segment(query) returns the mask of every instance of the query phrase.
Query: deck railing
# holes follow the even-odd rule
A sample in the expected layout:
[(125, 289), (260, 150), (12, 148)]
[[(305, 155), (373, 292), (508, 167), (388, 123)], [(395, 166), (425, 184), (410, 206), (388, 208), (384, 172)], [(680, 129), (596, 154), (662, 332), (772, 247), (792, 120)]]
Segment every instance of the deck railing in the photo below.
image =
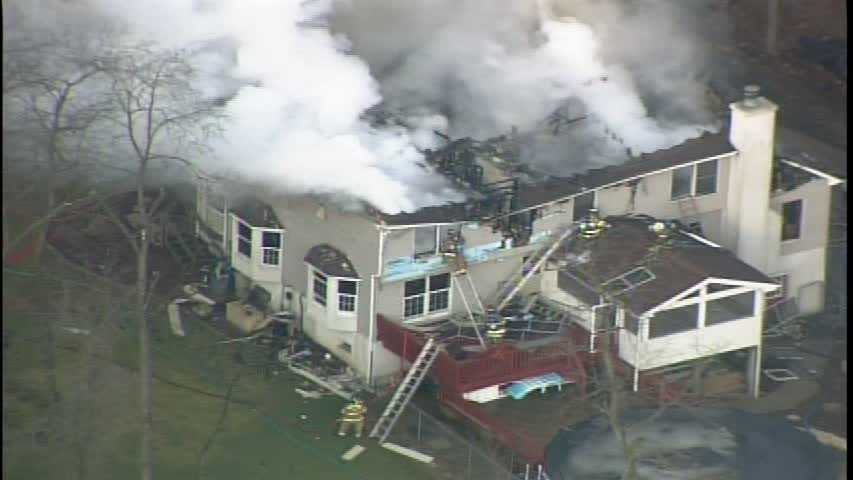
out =
[[(456, 359), (445, 351), (441, 352), (433, 368), (432, 374), (438, 381), (443, 390), (459, 394), (497, 384), (505, 383), (551, 372), (559, 373), (576, 381), (585, 381), (584, 371), (576, 355), (571, 354), (562, 342), (561, 342), (527, 351), (518, 349), (512, 344), (497, 345), (484, 352), (474, 353), (468, 358)], [(414, 360), (425, 342), (424, 338), (400, 325), (379, 315), (377, 319), (377, 328), (378, 338), (385, 347), (410, 363)]]

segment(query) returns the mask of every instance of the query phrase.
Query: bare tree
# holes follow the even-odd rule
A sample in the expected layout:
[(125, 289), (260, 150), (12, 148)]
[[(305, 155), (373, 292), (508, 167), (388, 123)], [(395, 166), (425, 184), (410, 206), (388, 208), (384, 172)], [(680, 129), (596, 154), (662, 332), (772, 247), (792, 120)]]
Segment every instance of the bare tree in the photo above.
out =
[[(8, 233), (8, 213), (6, 201), (13, 201), (34, 194), (43, 195), (41, 221), (32, 222), (14, 242), (18, 243), (35, 235), (34, 258), (40, 259), (50, 221), (66, 207), (65, 203), (72, 197), (59, 193), (64, 180), (76, 174), (86, 159), (85, 147), (89, 130), (106, 112), (108, 105), (98, 93), (98, 86), (106, 86), (101, 60), (92, 49), (103, 45), (92, 36), (82, 32), (65, 38), (54, 32), (37, 32), (12, 35), (4, 47), (3, 93), (4, 97), (4, 173), (25, 167), (28, 173), (38, 169), (29, 184), (15, 189), (15, 193), (4, 190), (4, 258), (13, 245)], [(15, 176), (18, 181), (28, 176)]]
[(137, 231), (131, 231), (121, 222), (116, 222), (136, 255), (136, 291), (135, 308), (139, 331), (140, 396), (142, 415), (142, 433), (140, 457), (143, 480), (150, 480), (153, 476), (152, 427), (152, 359), (148, 305), (152, 290), (149, 280), (149, 253), (153, 221), (152, 214), (160, 206), (165, 196), (163, 191), (151, 202), (147, 195), (156, 161), (175, 161), (193, 165), (186, 155), (204, 148), (204, 139), (218, 128), (218, 115), (212, 103), (202, 100), (193, 87), (192, 82), (194, 72), (182, 51), (158, 51), (142, 46), (118, 52), (110, 63), (111, 95), (117, 109), (115, 123), (121, 132), (120, 143), (124, 145), (135, 166), (136, 211), (134, 223)]

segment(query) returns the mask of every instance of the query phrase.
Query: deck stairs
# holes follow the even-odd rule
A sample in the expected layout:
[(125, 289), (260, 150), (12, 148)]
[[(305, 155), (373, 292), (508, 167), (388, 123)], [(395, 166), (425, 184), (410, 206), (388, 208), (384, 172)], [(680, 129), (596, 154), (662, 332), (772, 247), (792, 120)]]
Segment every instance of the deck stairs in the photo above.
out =
[(430, 336), (391, 398), (387, 406), (369, 434), (370, 438), (377, 438), (380, 445), (384, 442), (413, 396), (417, 389), (426, 377), (432, 365), (438, 357), (441, 346), (434, 338)]

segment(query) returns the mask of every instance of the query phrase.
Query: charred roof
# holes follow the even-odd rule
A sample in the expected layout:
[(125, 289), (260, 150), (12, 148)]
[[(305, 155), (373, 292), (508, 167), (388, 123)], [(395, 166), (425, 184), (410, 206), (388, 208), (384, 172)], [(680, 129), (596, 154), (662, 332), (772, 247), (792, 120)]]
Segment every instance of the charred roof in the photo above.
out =
[[(736, 151), (728, 139), (728, 130), (717, 133), (708, 133), (670, 148), (641, 155), (622, 164), (593, 169), (568, 177), (550, 177), (543, 180), (528, 183), (519, 188), (514, 199), (513, 211), (520, 211), (563, 199), (591, 190), (611, 185), (659, 171), (704, 159), (732, 153)], [(414, 212), (391, 214), (379, 214), (379, 218), (387, 225), (412, 225), (428, 223), (448, 223), (489, 218), (476, 208), (472, 208), (472, 202), (463, 202), (426, 207)]]
[(348, 257), (344, 253), (332, 246), (327, 244), (320, 244), (311, 248), (304, 258), (305, 261), (327, 275), (335, 277), (352, 278), (356, 279), (359, 278), (358, 274), (354, 266)]

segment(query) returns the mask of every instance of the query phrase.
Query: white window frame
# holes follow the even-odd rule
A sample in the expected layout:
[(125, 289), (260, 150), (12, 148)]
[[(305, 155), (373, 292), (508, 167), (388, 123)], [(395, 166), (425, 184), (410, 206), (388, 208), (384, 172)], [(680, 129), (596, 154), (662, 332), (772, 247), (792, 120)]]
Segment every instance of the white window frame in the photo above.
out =
[[(402, 317), (404, 321), (446, 315), (452, 310), (452, 286), (453, 278), (447, 273), (438, 273), (422, 278), (409, 280), (403, 283)], [(409, 296), (405, 296), (405, 284), (410, 281), (416, 281), (419, 280), (425, 280), (424, 292)], [(422, 311), (414, 315), (406, 315), (406, 305), (407, 301), (420, 297), (423, 305)], [(447, 303), (446, 307), (439, 310), (431, 311), (433, 296), (442, 293), (446, 293), (447, 297)], [(448, 275), (448, 283), (446, 288), (435, 290), (431, 290), (431, 278), (439, 275)]]
[[(702, 197), (719, 193), (719, 184), (720, 164), (719, 159), (711, 159), (693, 163), (694, 164), (674, 168), (670, 170), (670, 201), (677, 202), (685, 199)], [(716, 162), (714, 177), (714, 191), (709, 193), (697, 194), (698, 172), (699, 165), (701, 165), (710, 162)], [(691, 168), (690, 190), (688, 194), (676, 197), (672, 197), (672, 188), (676, 171), (687, 168)]]
[[(252, 258), (252, 239), (254, 232), (252, 226), (238, 217), (234, 216), (237, 222), (237, 253), (247, 258)], [(241, 251), (240, 247), (241, 241), (247, 242), (249, 246), (249, 253), (247, 254)], [(247, 238), (241, 235), (241, 226), (244, 226), (249, 229), (250, 237)]]
[[(284, 231), (280, 229), (259, 229), (261, 236), (261, 265), (268, 267), (277, 267), (281, 265), (282, 261), (284, 238)], [(264, 233), (274, 233), (279, 235), (279, 247), (268, 247), (264, 246)], [(268, 254), (271, 254), (275, 253), (276, 262), (272, 263), (267, 261)]]
[[(328, 304), (328, 284), (329, 276), (316, 269), (311, 269), (311, 290), (313, 303), (325, 309)], [(324, 286), (325, 296), (324, 294), (322, 303), (318, 299), (316, 284), (316, 280), (321, 280)]]
[[(359, 282), (357, 279), (337, 277), (339, 278), (335, 278), (336, 283), (337, 301), (336, 308), (339, 313), (347, 315), (356, 315), (358, 308), (358, 296), (360, 288)], [(353, 282), (355, 285), (355, 294), (341, 293), (340, 288), (340, 282), (343, 281)], [(341, 309), (341, 301), (344, 299), (352, 300), (353, 310), (345, 310)]]

